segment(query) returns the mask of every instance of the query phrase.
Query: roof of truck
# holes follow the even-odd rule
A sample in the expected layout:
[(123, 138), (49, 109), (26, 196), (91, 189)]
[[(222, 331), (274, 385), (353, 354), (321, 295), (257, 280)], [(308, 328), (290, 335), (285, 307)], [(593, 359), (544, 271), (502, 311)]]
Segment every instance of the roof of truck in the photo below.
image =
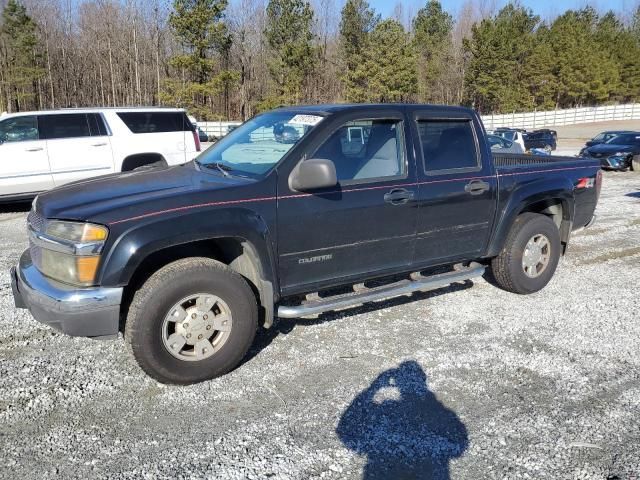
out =
[(354, 104), (329, 104), (301, 105), (283, 106), (278, 108), (279, 111), (289, 111), (328, 114), (352, 110), (374, 109), (378, 110), (411, 108), (430, 109), (441, 111), (460, 112), (468, 112), (471, 110), (465, 107), (441, 105), (421, 104), (393, 103), (356, 103)]

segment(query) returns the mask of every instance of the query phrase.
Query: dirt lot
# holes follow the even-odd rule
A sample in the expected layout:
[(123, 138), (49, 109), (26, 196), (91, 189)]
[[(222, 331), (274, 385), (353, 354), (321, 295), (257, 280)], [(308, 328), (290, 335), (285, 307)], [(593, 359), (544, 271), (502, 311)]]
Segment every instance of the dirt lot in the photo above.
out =
[(26, 245), (24, 208), (4, 208), (0, 223), (0, 478), (224, 478), (331, 479), (427, 478), (446, 479), (512, 478), (635, 479), (640, 478), (640, 244), (640, 175), (607, 173), (596, 225), (574, 237), (570, 255), (562, 263), (553, 281), (544, 291), (525, 297), (504, 293), (482, 280), (455, 285), (449, 288), (323, 316), (316, 320), (280, 321), (276, 329), (262, 333), (243, 366), (223, 378), (191, 387), (166, 387), (146, 378), (127, 354), (122, 340), (101, 342), (64, 336), (36, 323), (28, 313), (13, 308), (8, 271)]

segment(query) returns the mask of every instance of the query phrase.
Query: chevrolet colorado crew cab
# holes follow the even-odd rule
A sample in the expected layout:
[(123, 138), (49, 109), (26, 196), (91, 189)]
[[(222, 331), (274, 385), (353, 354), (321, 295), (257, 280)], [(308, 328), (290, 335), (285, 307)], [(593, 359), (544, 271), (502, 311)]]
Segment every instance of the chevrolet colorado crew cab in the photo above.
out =
[(30, 246), (11, 273), (16, 307), (28, 308), (36, 319), (72, 336), (112, 337), (121, 332), (143, 371), (162, 383), (189, 384), (222, 375), (237, 366), (250, 348), (259, 325), (270, 328), (276, 315), (283, 318), (303, 317), (463, 281), (486, 274), (500, 287), (519, 294), (535, 293), (549, 283), (573, 231), (591, 224), (602, 183), (598, 160), (491, 153), (480, 118), (466, 108), (390, 104), (386, 105), (327, 105), (281, 108), (254, 117), (194, 159), (182, 165), (108, 175), (68, 184), (37, 196), (28, 217)]
[(183, 109), (134, 107), (136, 108), (96, 108), (52, 110), (36, 112), (23, 112), (0, 115), (0, 203), (33, 198), (41, 192), (66, 183), (114, 172), (128, 171), (155, 165), (176, 165), (192, 159), (200, 147), (200, 138)]

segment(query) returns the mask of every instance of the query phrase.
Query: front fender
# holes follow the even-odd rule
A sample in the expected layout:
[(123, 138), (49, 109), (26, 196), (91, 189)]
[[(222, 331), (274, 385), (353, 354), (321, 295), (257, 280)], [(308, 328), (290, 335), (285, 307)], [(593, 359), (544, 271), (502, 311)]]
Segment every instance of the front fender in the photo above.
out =
[(559, 201), (563, 208), (563, 225), (569, 225), (563, 228), (567, 233), (571, 230), (570, 226), (574, 216), (575, 199), (573, 193), (573, 185), (570, 179), (565, 177), (547, 177), (535, 179), (528, 181), (515, 181), (512, 177), (504, 182), (511, 182), (511, 184), (501, 185), (500, 190), (503, 195), (508, 195), (508, 200), (500, 209), (498, 216), (497, 227), (490, 242), (487, 257), (494, 257), (498, 255), (503, 247), (510, 230), (517, 216), (532, 205), (547, 201)]
[(137, 268), (151, 254), (170, 247), (219, 238), (237, 238), (250, 244), (258, 258), (262, 279), (276, 284), (274, 246), (267, 221), (258, 212), (243, 208), (227, 208), (223, 209), (199, 209), (192, 212), (161, 218), (153, 217), (137, 223), (120, 233), (108, 249), (101, 268), (100, 285), (107, 286), (124, 286), (128, 284)]

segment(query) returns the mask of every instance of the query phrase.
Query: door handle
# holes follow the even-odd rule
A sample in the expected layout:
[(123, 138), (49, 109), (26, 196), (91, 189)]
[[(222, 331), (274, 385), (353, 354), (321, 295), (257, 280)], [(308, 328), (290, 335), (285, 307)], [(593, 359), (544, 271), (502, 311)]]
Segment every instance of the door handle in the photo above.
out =
[(105, 142), (101, 143), (92, 144), (93, 148), (94, 147), (106, 146), (108, 144)]
[(36, 147), (28, 149), (27, 149), (24, 151), (30, 152), (34, 152), (43, 151), (44, 148), (42, 147)]
[(414, 192), (404, 189), (394, 189), (384, 195), (384, 201), (393, 205), (400, 205), (406, 203), (414, 198)]
[(490, 184), (484, 181), (474, 180), (465, 185), (465, 191), (473, 195), (479, 195), (489, 190), (490, 188)]

